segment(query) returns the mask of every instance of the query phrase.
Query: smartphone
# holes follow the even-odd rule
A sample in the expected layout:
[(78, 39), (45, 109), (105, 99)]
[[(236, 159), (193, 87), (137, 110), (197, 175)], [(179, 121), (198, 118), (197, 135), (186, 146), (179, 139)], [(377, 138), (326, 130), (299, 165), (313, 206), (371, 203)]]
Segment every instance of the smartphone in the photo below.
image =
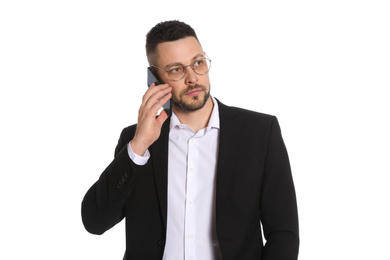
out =
[[(148, 67), (147, 72), (147, 84), (149, 88), (154, 82), (157, 85), (162, 83), (159, 79), (158, 77), (150, 67)], [(169, 118), (172, 114), (172, 104), (171, 99), (170, 99), (161, 107), (165, 110)]]

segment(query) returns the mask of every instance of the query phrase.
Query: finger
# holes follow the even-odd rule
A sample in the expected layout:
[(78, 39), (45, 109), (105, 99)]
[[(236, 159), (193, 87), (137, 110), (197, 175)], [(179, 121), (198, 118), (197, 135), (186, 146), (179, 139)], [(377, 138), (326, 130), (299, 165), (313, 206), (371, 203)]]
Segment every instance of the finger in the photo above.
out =
[(156, 110), (157, 111), (172, 97), (172, 93), (167, 93), (167, 94), (155, 103), (153, 105), (151, 108), (152, 110)]
[(158, 100), (171, 91), (170, 87), (167, 85), (160, 87), (156, 87), (153, 89), (145, 93), (145, 94), (143, 97), (142, 103), (140, 107), (141, 110), (149, 109), (151, 107), (156, 103), (158, 102)]
[(163, 106), (172, 96), (172, 94), (170, 93), (167, 94), (157, 102), (155, 102), (152, 106), (147, 109), (144, 109), (144, 113), (147, 114), (147, 117), (153, 117), (155, 118), (159, 111)]
[(156, 122), (159, 124), (160, 128), (168, 117), (168, 115), (165, 110), (162, 110), (158, 117), (157, 116)]
[[(166, 95), (157, 102), (157, 99), (152, 99), (155, 100), (153, 104), (151, 106), (150, 104), (140, 108), (139, 113), (139, 120), (142, 118), (149, 118), (149, 120), (154, 119), (156, 119), (156, 116), (161, 107), (170, 99), (172, 95), (171, 93), (167, 93)], [(147, 101), (150, 102), (152, 101)]]
[[(146, 101), (144, 106), (146, 109), (150, 108), (158, 103), (163, 102), (163, 101), (164, 96), (170, 93), (171, 93), (172, 89), (171, 87), (167, 87), (167, 88), (162, 89), (159, 91), (150, 96), (148, 100)], [(163, 104), (165, 103), (161, 103)]]
[(142, 100), (144, 104), (145, 103), (149, 100), (150, 97), (159, 91), (162, 90), (167, 89), (165, 88), (169, 87), (169, 84), (165, 84), (155, 85), (155, 83), (153, 83), (147, 90), (144, 95)]

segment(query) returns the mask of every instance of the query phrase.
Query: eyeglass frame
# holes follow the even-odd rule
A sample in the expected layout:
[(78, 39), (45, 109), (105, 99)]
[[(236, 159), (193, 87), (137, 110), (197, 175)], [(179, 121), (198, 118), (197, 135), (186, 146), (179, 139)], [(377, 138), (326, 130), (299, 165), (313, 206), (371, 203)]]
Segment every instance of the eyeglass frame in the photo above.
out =
[[(187, 70), (187, 67), (190, 66), (197, 75), (204, 75), (208, 73), (211, 67), (211, 62), (212, 60), (208, 57), (206, 53), (205, 52), (206, 57), (199, 58), (195, 60), (192, 64), (186, 65), (182, 65), (183, 67), (183, 76), (179, 79), (175, 79), (177, 80), (172, 79), (169, 75), (169, 69), (178, 65), (173, 65), (167, 70), (165, 70), (155, 65), (150, 65), (150, 67), (156, 68), (161, 70), (167, 73), (169, 78), (173, 81), (178, 81), (184, 78), (186, 74)], [(196, 61), (201, 60), (199, 59), (204, 59), (209, 61), (210, 65), (206, 73), (201, 74), (196, 71), (193, 66)]]

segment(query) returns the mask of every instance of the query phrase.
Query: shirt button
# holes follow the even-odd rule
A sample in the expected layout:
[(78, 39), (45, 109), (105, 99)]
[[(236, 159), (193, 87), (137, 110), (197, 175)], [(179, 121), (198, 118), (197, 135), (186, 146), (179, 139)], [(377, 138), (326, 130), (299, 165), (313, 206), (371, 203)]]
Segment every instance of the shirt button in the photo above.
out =
[(192, 239), (192, 235), (190, 235), (192, 234), (188, 235), (188, 239)]
[(192, 205), (195, 203), (191, 200), (190, 202), (189, 200), (189, 204)]
[(164, 247), (165, 242), (166, 241), (162, 239), (158, 241), (158, 245), (162, 247), (163, 245)]

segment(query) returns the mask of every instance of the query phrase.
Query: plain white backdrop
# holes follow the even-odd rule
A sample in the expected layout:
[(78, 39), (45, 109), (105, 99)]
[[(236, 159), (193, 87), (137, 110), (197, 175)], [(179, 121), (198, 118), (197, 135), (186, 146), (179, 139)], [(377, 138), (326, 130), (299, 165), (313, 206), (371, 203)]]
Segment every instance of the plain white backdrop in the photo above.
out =
[(204, 49), (212, 60), (210, 74), (212, 94), (227, 105), (237, 106), (277, 116), (290, 157), (299, 205), (301, 239), (300, 260), (359, 259), (390, 259), (389, 245), (390, 221), (389, 199), (390, 95), (390, 10), (388, 1), (373, 0), (283, 1), (91, 1), (84, 0), (54, 1), (19, 1), (3, 0), (0, 4), (0, 109), (1, 116), (0, 153), (0, 212), (1, 259), (122, 259), (125, 248), (124, 222), (119, 224), (101, 236), (90, 235), (81, 223), (80, 207), (83, 196), (113, 158), (114, 150), (122, 128), (136, 122), (138, 108), (146, 86), (145, 34), (159, 21), (179, 19), (194, 27)]

